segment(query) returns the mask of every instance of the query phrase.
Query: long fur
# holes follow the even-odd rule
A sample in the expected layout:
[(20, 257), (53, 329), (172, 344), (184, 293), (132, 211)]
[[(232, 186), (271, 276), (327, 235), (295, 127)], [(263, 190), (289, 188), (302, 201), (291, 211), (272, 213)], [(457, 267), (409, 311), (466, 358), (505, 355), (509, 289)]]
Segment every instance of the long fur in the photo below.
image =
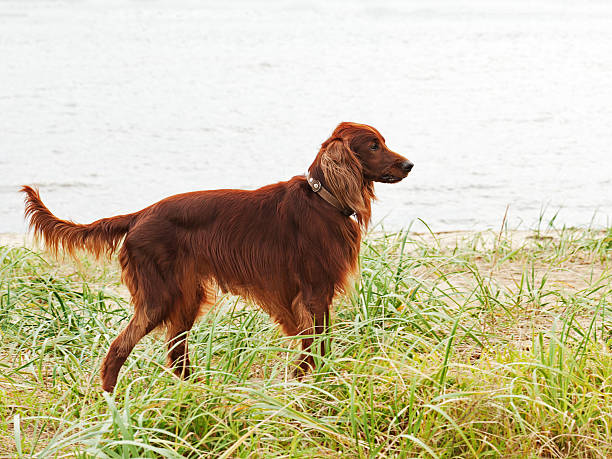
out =
[[(304, 177), (300, 176), (252, 191), (238, 190), (199, 191), (172, 196), (135, 213), (102, 219), (85, 225), (57, 218), (44, 205), (37, 190), (24, 185), (26, 215), (32, 231), (54, 251), (63, 250), (72, 254), (77, 250), (85, 250), (98, 255), (118, 250), (123, 280), (132, 295), (134, 315), (127, 326), (112, 343), (101, 369), (102, 389), (113, 391), (121, 367), (138, 341), (159, 325), (167, 328), (168, 360), (177, 375), (185, 377), (190, 373), (186, 336), (201, 310), (214, 303), (217, 288), (251, 299), (260, 305), (290, 336), (323, 334), (330, 323), (330, 306), (336, 294), (347, 291), (350, 278), (356, 272), (362, 232), (370, 220), (370, 202), (374, 197), (372, 180), (363, 176), (364, 160), (357, 157), (353, 138), (367, 132), (370, 137), (379, 132), (368, 126), (343, 122), (323, 145), (309, 170), (342, 204), (356, 211), (356, 219), (348, 218), (311, 191)], [(315, 364), (312, 355), (304, 353), (297, 368), (298, 377)], [(303, 350), (308, 351), (313, 341), (311, 336), (302, 339)], [(390, 162), (406, 159), (387, 150)]]

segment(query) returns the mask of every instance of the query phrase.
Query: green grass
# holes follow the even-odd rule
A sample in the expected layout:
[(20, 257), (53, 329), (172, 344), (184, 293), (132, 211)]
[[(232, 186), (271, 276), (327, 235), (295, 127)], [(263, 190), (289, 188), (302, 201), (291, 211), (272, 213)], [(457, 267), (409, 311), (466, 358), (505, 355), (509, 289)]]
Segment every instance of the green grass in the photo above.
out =
[(130, 307), (119, 286), (116, 264), (83, 258), (78, 265), (23, 248), (0, 247), (0, 457), (464, 457), (612, 457), (612, 230), (572, 229), (540, 230), (527, 234), (513, 231), (430, 235), (375, 233), (366, 238), (361, 253), (361, 276), (353, 296), (336, 300), (331, 354), (317, 359), (318, 371), (299, 382), (290, 376), (299, 349), (295, 341), (282, 336), (265, 314), (233, 297), (223, 297), (215, 310), (200, 320), (190, 335), (191, 356), (198, 380), (180, 381), (165, 368), (165, 348), (161, 334), (145, 337), (124, 365), (114, 395), (102, 394), (98, 378), (99, 366), (108, 346), (130, 317)]

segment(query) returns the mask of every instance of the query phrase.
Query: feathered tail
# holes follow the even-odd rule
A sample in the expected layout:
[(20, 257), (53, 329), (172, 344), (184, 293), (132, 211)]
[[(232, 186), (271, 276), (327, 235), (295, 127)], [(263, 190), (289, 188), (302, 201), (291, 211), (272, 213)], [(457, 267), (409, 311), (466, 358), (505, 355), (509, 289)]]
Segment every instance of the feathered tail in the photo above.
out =
[(75, 251), (81, 249), (92, 253), (97, 257), (103, 254), (110, 254), (114, 252), (136, 218), (138, 213), (123, 215), (101, 219), (89, 224), (79, 224), (58, 218), (45, 206), (40, 198), (38, 190), (28, 186), (22, 186), (21, 191), (25, 193), (25, 216), (29, 221), (29, 227), (34, 233), (35, 237), (42, 239), (47, 247), (55, 253), (62, 249), (73, 255)]

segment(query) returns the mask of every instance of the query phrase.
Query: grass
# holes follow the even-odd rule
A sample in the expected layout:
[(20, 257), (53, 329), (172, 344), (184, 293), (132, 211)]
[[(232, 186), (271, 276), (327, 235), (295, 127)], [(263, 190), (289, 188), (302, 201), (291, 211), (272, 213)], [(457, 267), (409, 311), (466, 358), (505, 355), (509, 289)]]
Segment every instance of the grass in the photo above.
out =
[(338, 299), (331, 338), (333, 353), (317, 359), (318, 371), (300, 382), (290, 376), (298, 351), (295, 341), (282, 336), (265, 314), (227, 295), (190, 333), (191, 356), (198, 380), (179, 381), (166, 370), (162, 335), (146, 337), (136, 348), (123, 369), (114, 395), (101, 392), (97, 372), (108, 346), (130, 317), (130, 307), (120, 286), (116, 263), (54, 261), (46, 255), (24, 248), (0, 247), (0, 457), (465, 457), (612, 457), (612, 229), (548, 229), (525, 233), (509, 231), (442, 235), (417, 235), (404, 232), (371, 234), (364, 242), (361, 255), (362, 275), (352, 297)]

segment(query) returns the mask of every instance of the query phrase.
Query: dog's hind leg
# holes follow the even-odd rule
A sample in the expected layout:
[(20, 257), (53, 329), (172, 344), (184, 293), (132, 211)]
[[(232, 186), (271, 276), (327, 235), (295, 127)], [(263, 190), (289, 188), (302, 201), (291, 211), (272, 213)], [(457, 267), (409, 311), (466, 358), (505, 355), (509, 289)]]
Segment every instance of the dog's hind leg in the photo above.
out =
[[(202, 305), (209, 302), (214, 299), (214, 295), (207, 291), (206, 287), (199, 283), (182, 286), (183, 295), (165, 320), (167, 328), (168, 364), (177, 376), (185, 379), (189, 377), (191, 373), (188, 346), (188, 333), (191, 329), (200, 311)], [(187, 294), (189, 290), (194, 293)]]
[(117, 381), (119, 371), (136, 344), (147, 334), (153, 330), (161, 322), (161, 318), (151, 317), (144, 313), (143, 308), (136, 307), (135, 314), (126, 327), (112, 343), (108, 352), (103, 362), (101, 370), (102, 389), (108, 392), (112, 392)]
[(187, 311), (183, 310), (181, 316), (175, 315), (168, 321), (167, 328), (168, 365), (178, 377), (186, 379), (191, 374), (187, 340), (188, 336), (188, 332), (192, 327), (198, 314), (199, 308), (197, 306)]
[(134, 305), (134, 315), (126, 327), (112, 343), (101, 367), (102, 389), (108, 392), (112, 392), (116, 384), (120, 369), (137, 343), (147, 334), (161, 324), (168, 312), (169, 298), (168, 290), (164, 286), (164, 281), (156, 267), (147, 263), (141, 263), (136, 269), (127, 251), (122, 249), (120, 256), (125, 281), (132, 295), (132, 301)]

